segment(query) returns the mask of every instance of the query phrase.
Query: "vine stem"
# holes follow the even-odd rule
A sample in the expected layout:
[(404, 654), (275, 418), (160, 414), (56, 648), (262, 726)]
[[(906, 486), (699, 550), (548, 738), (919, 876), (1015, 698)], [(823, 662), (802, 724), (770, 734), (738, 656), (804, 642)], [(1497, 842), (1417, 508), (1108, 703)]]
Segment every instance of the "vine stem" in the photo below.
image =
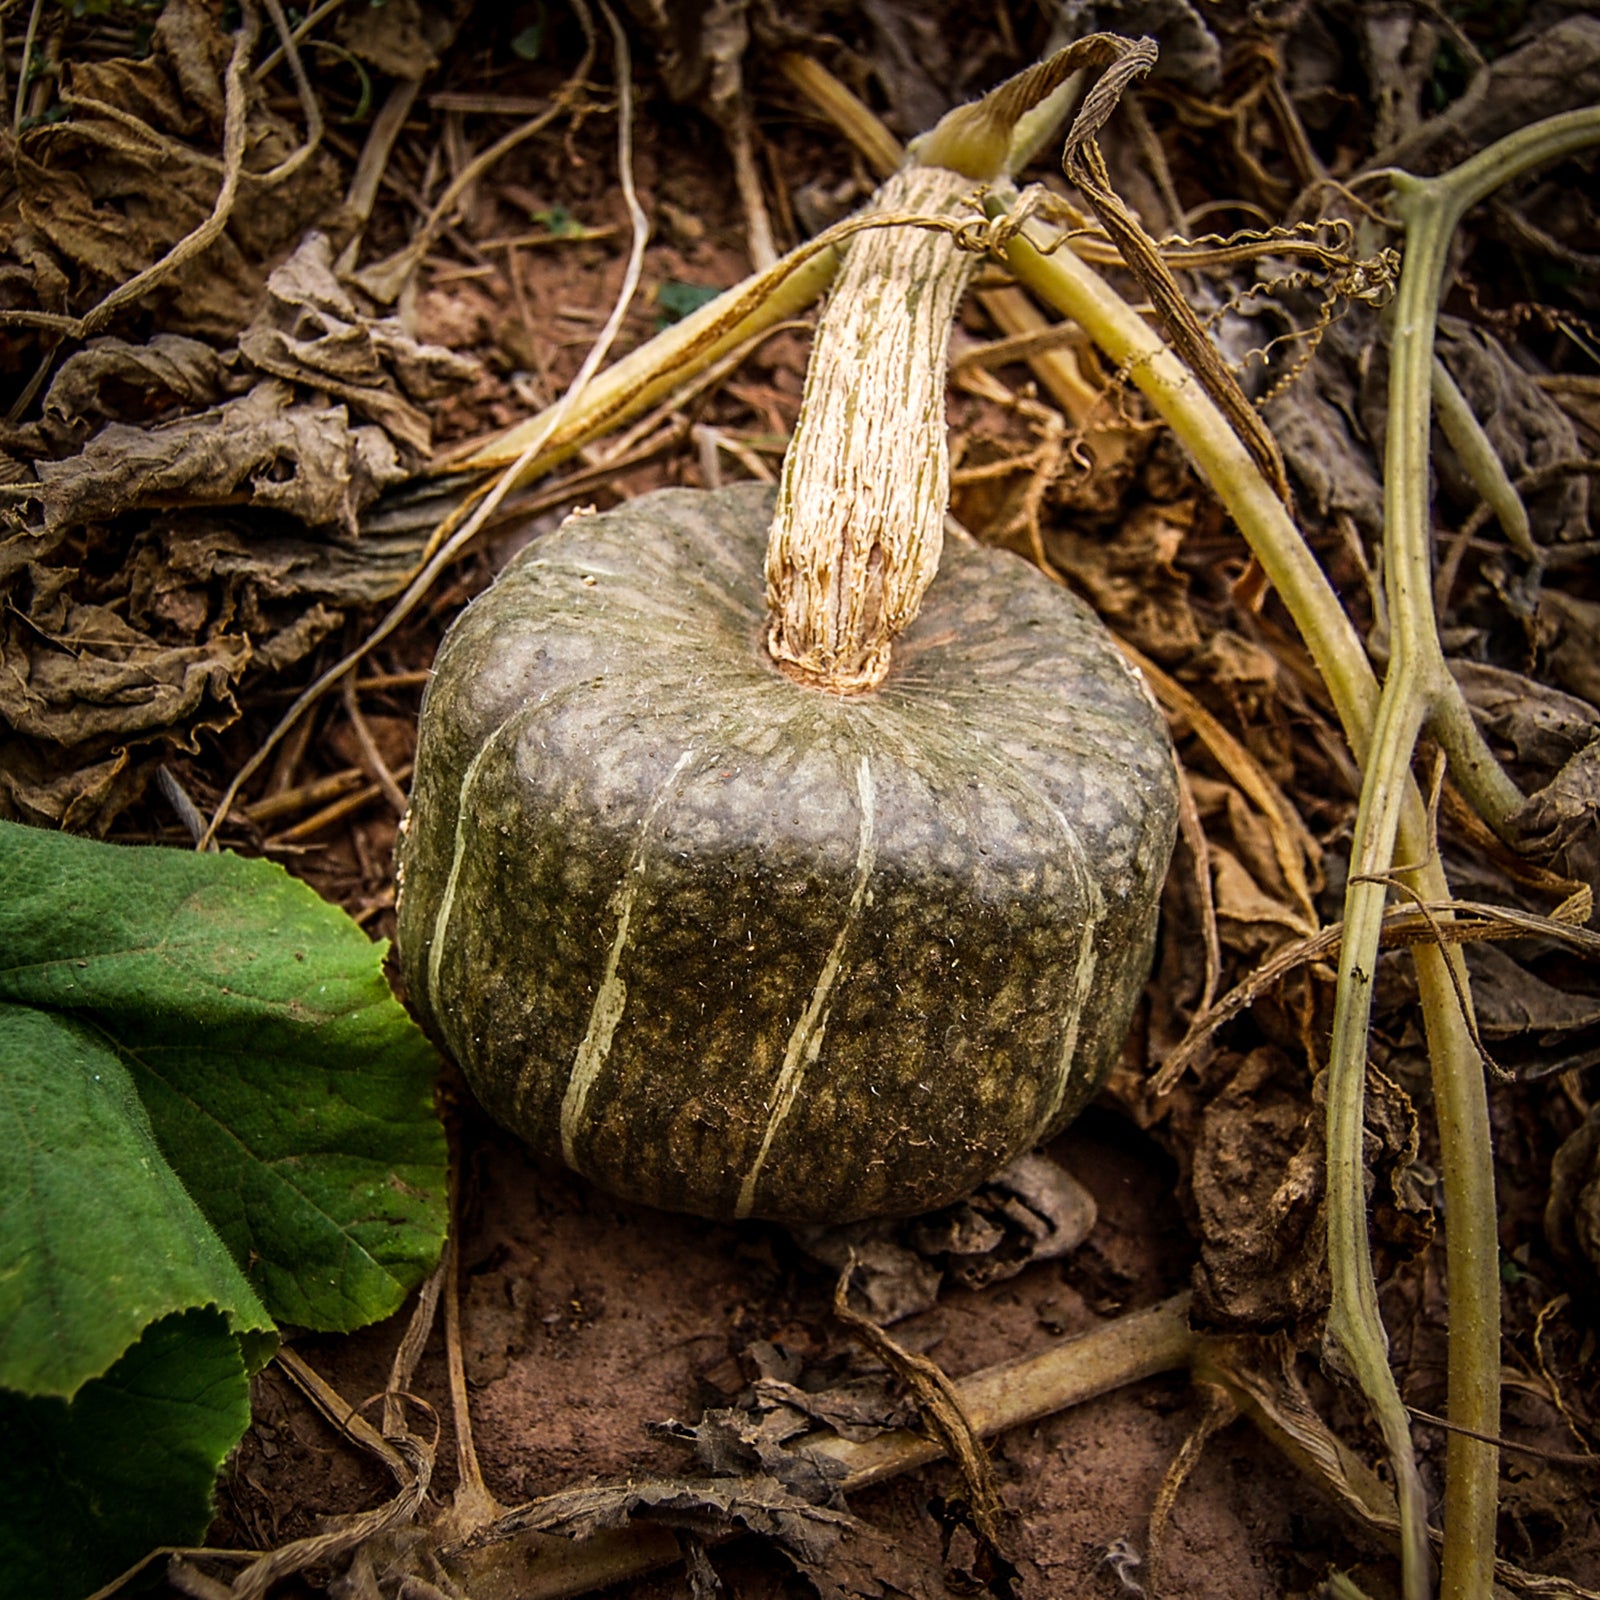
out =
[[(1431, 1590), (1424, 1498), (1406, 1413), (1390, 1368), (1371, 1261), (1362, 1152), (1367, 1031), (1387, 880), (1398, 852), (1415, 865), (1402, 880), (1429, 900), (1449, 897), (1410, 769), (1417, 734), (1427, 722), (1450, 758), (1457, 781), (1492, 822), (1502, 825), (1516, 793), (1488, 752), (1445, 665), (1433, 618), (1427, 508), (1430, 378), (1437, 307), (1451, 236), (1464, 211), (1510, 177), (1600, 138), (1600, 112), (1585, 110), (1520, 131), (1440, 179), (1395, 178), (1408, 247), (1395, 321), (1387, 470), (1386, 542), (1393, 653), (1382, 694), (1344, 610), (1286, 511), (1199, 385), (1135, 313), (1085, 264), (1063, 249), (1053, 254), (1025, 229), (1005, 247), (1009, 265), (1036, 293), (1080, 324), (1126, 370), (1191, 452), (1238, 523), (1313, 653), (1364, 775), (1345, 925), (1329, 1079), (1328, 1158), (1329, 1253), (1333, 1284), (1329, 1342), (1363, 1389), (1383, 1434), (1398, 1483), (1405, 1595), (1420, 1600)], [(1492, 1436), (1499, 1430), (1499, 1295), (1493, 1171), (1485, 1084), (1451, 970), (1460, 953), (1422, 947), (1414, 955), (1434, 1081), (1448, 1224), (1450, 1421)], [(1489, 1595), (1492, 1584), (1497, 1455), (1494, 1447), (1455, 1433), (1447, 1447), (1443, 1584), (1447, 1600)], [(995, 194), (988, 206), (998, 216), (1008, 199)]]
[[(1371, 983), (1397, 834), (1407, 859), (1419, 859), (1401, 827), (1400, 809), (1418, 734), (1427, 724), (1445, 751), (1457, 782), (1498, 830), (1519, 797), (1487, 749), (1444, 659), (1434, 616), (1428, 502), (1434, 344), (1439, 302), (1455, 230), (1467, 210), (1512, 177), (1600, 140), (1600, 111), (1592, 108), (1536, 123), (1508, 136), (1446, 174), (1428, 179), (1394, 173), (1391, 200), (1406, 230), (1404, 264), (1393, 317), (1385, 485), (1386, 582), (1392, 635), (1391, 654), (1365, 771), (1346, 906), (1329, 1074), (1329, 1209), (1334, 1298), (1327, 1331), (1360, 1375), (1402, 1480), (1406, 1594), (1426, 1595), (1428, 1575), (1412, 1472), (1399, 1470), (1410, 1453), (1409, 1427), (1388, 1365), (1368, 1242), (1361, 1148)], [(1448, 1382), (1450, 1423), (1492, 1438), (1500, 1429), (1500, 1313), (1497, 1216), (1486, 1082), (1450, 973), (1466, 977), (1459, 950), (1418, 949), (1416, 960), (1431, 1062), (1443, 1177), (1449, 1293)], [(1445, 1600), (1475, 1600), (1492, 1594), (1498, 1458), (1495, 1446), (1453, 1431), (1447, 1446), (1441, 1590)], [(1446, 886), (1436, 856), (1409, 876), (1419, 893), (1431, 895)]]
[[(1198, 381), (1145, 322), (1091, 267), (1064, 248), (1051, 251), (1031, 223), (1005, 245), (1006, 262), (1022, 282), (1062, 313), (1076, 320), (1104, 352), (1122, 367), (1183, 443), (1237, 523), (1313, 654), (1357, 761), (1369, 770), (1378, 728), (1380, 689), (1354, 626), (1282, 501)], [(1335, 1291), (1330, 1327), (1342, 1316), (1349, 1330), (1336, 1347), (1376, 1414), (1395, 1470), (1401, 1513), (1404, 1568), (1418, 1574), (1406, 1600), (1426, 1594), (1428, 1562), (1426, 1505), (1403, 1404), (1390, 1372), (1371, 1270), (1362, 1164), (1363, 1084), (1358, 1075), (1354, 1094), (1329, 1094), (1328, 1157), (1329, 1251)], [(1408, 860), (1427, 856), (1427, 816), (1409, 772), (1410, 743), (1405, 743), (1397, 777), (1385, 782), (1388, 848), (1379, 870), (1388, 870), (1397, 834)], [(1454, 1051), (1456, 1010), (1447, 968), (1418, 951), (1417, 969), (1432, 1056)], [(1415, 886), (1432, 900), (1449, 898), (1442, 871), (1434, 860), (1415, 874)], [(992, 215), (1002, 215), (1013, 197), (995, 193), (986, 204)], [(1363, 962), (1363, 998), (1369, 1003), (1373, 955)], [(1349, 1010), (1352, 979), (1340, 981), (1340, 999)], [(1384, 897), (1380, 885), (1375, 902), (1380, 925)], [(1364, 1043), (1364, 1027), (1352, 1035)]]
[[(1368, 1398), (1394, 1467), (1401, 1515), (1403, 1579), (1407, 1600), (1424, 1600), (1431, 1588), (1426, 1506), (1406, 1412), (1389, 1363), (1371, 1259), (1363, 1153), (1365, 1071), (1372, 988), (1389, 877), (1398, 850), (1414, 867), (1401, 877), (1418, 895), (1443, 900), (1450, 893), (1409, 771), (1418, 733), (1428, 724), (1446, 753), (1458, 783), (1492, 824), (1501, 829), (1520, 796), (1489, 752), (1444, 662), (1433, 615), (1427, 509), (1430, 393), (1437, 308), (1451, 240), (1464, 211), (1511, 177), (1600, 139), (1600, 111), (1586, 109), (1520, 130), (1441, 178), (1393, 177), (1408, 243), (1394, 323), (1386, 471), (1386, 573), (1394, 646), (1381, 695), (1344, 610), (1292, 521), (1198, 384), (1118, 295), (1066, 249), (1047, 255), (1025, 229), (1005, 249), (1010, 266), (1026, 284), (1081, 325), (1125, 369), (1187, 446), (1235, 518), (1312, 650), (1364, 775), (1345, 916), (1328, 1087), (1328, 1225), (1333, 1297), (1328, 1326), (1330, 1353), (1350, 1370)], [(1449, 1401), (1451, 1423), (1493, 1437), (1499, 1427), (1499, 1318), (1498, 1239), (1486, 1086), (1458, 993), (1467, 994), (1460, 952), (1423, 947), (1414, 954), (1435, 1090), (1447, 1219), (1446, 1261), (1450, 1284)], [(1498, 1456), (1494, 1446), (1454, 1432), (1447, 1447), (1442, 1583), (1446, 1600), (1487, 1597), (1492, 1589)], [(1007, 203), (997, 194), (988, 205), (997, 216)]]

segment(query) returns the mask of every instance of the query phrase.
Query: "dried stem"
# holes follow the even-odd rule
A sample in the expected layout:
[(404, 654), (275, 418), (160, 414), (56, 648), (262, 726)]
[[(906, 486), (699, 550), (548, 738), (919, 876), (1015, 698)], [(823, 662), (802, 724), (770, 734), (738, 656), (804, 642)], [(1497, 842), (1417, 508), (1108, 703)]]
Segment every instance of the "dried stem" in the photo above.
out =
[[(1188, 1326), (1188, 1296), (1182, 1295), (1149, 1308), (1117, 1318), (1079, 1337), (1063, 1341), (1035, 1354), (954, 1380), (955, 1395), (979, 1437), (991, 1437), (1086, 1402), (1126, 1384), (1189, 1366), (1204, 1342)], [(634, 1579), (681, 1558), (676, 1543), (657, 1526), (635, 1524), (623, 1529), (601, 1531), (578, 1546), (561, 1539), (535, 1540), (540, 1558), (516, 1567), (518, 1600), (555, 1600)], [(788, 1447), (797, 1453), (828, 1457), (845, 1469), (838, 1487), (848, 1494), (942, 1458), (942, 1445), (920, 1433), (895, 1430), (856, 1442), (828, 1432), (807, 1436)], [(531, 1537), (521, 1529), (541, 1502), (507, 1512), (498, 1527), (491, 1526), (444, 1554), (451, 1566), (476, 1593), (476, 1574), (514, 1565), (500, 1554), (506, 1539)]]
[[(973, 263), (954, 234), (926, 228), (874, 231), (852, 243), (815, 339), (800, 412), (786, 459), (767, 551), (768, 650), (780, 669), (799, 682), (840, 696), (870, 692), (886, 677), (893, 642), (915, 617), (938, 565), (950, 485), (944, 391), (949, 332)], [(872, 212), (912, 211), (934, 219), (957, 214), (971, 182), (1002, 177), (1016, 153), (1058, 120), (1069, 80), (1085, 69), (1099, 72), (1073, 120), (1068, 149), (1089, 148), (1126, 88), (1155, 63), (1155, 43), (1092, 33), (1008, 79), (977, 101), (958, 107), (910, 146), (911, 163), (887, 182), (874, 198)]]
[(14, 138), (20, 135), (24, 118), (27, 94), (30, 81), (29, 70), (43, 6), (43, 0), (33, 0), (24, 34), (21, 61), (19, 68), (12, 132)]
[[(776, 664), (797, 681), (843, 696), (872, 690), (887, 674), (892, 642), (915, 617), (938, 565), (949, 487), (945, 379), (949, 331), (973, 263), (951, 234), (921, 229), (883, 227), (853, 241), (814, 342), (801, 409), (785, 462), (767, 553), (768, 648)], [(971, 186), (970, 179), (941, 167), (908, 167), (883, 186), (874, 204), (882, 210), (954, 215)]]
[(585, 36), (585, 51), (580, 61), (547, 106), (477, 154), (457, 174), (405, 246), (391, 256), (356, 273), (354, 278), (369, 295), (384, 304), (393, 302), (451, 220), (454, 207), (482, 175), (507, 154), (534, 136), (577, 100), (584, 91), (596, 51), (596, 36), (593, 20), (584, 0), (571, 0)]

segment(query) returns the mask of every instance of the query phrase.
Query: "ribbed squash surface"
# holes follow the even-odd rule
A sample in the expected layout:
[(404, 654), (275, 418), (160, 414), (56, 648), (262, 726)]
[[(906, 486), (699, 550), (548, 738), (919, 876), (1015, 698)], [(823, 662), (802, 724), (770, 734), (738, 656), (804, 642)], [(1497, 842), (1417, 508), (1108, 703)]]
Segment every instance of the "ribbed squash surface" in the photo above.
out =
[(1081, 1109), (1119, 1051), (1146, 974), (1177, 811), (1171, 751), (1161, 717), (1096, 618), (1017, 557), (948, 540), (940, 573), (877, 692), (845, 699), (791, 682), (767, 658), (761, 576), (771, 492), (749, 486), (652, 494), (606, 514), (578, 516), (522, 553), (450, 631), (424, 703), (412, 809), (401, 846), (400, 950), (411, 1003), (494, 1116), (539, 1150), (632, 1199), (703, 1214), (831, 1221), (930, 1209), (966, 1192)]

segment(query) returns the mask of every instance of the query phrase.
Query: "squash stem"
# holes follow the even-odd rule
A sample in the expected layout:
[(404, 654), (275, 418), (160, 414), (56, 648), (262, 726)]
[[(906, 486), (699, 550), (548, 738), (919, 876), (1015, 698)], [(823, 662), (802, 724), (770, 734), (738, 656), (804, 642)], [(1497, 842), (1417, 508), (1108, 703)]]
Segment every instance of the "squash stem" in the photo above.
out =
[[(885, 226), (854, 238), (815, 335), (801, 408), (785, 461), (767, 551), (768, 648), (777, 665), (798, 681), (842, 696), (872, 690), (888, 671), (891, 643), (915, 617), (938, 565), (948, 493), (948, 429), (945, 412), (946, 364), (950, 328), (975, 259), (947, 231)], [(878, 190), (874, 210), (954, 216), (972, 186), (971, 180), (943, 167), (909, 166)]]

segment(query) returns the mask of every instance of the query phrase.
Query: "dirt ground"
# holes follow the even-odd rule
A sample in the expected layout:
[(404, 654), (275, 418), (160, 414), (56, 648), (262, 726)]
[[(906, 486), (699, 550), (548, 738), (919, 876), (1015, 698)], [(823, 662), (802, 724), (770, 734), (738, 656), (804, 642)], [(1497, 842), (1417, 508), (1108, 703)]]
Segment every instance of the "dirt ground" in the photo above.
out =
[[(829, 1318), (832, 1277), (773, 1224), (717, 1225), (621, 1204), (571, 1175), (537, 1166), (495, 1129), (473, 1122), (467, 1132), (469, 1200), (463, 1251), (462, 1338), (478, 1448), (489, 1487), (508, 1505), (595, 1477), (685, 1470), (682, 1447), (647, 1436), (644, 1425), (727, 1405), (757, 1372), (746, 1351), (758, 1339), (776, 1344), (818, 1370), (870, 1365)], [(1068, 1261), (1040, 1264), (988, 1291), (945, 1290), (937, 1308), (895, 1325), (896, 1338), (957, 1376), (1029, 1354), (1184, 1287), (1193, 1253), (1171, 1195), (1173, 1170), (1157, 1148), (1110, 1113), (1092, 1111), (1051, 1150), (1094, 1194), (1100, 1218), (1088, 1241)], [(1197, 1417), (1187, 1381), (1178, 1376), (1144, 1382), (1003, 1438), (992, 1451), (1025, 1596), (1132, 1594), (1149, 1512), (1163, 1477)], [(1363, 1553), (1334, 1513), (1241, 1424), (1213, 1442), (1174, 1510), (1166, 1555), (1167, 1593), (1240, 1600), (1308, 1591), (1332, 1563), (1349, 1564)], [(345, 1446), (281, 1375), (269, 1370), (257, 1386), (255, 1423), (226, 1482), (214, 1543), (268, 1547), (311, 1531), (319, 1515), (359, 1509), (383, 1497), (386, 1476)], [(953, 1529), (939, 1514), (962, 1489), (953, 1468), (938, 1466), (853, 1497), (851, 1508), (937, 1567)], [(345, 1340), (300, 1340), (295, 1347), (351, 1400), (382, 1391), (396, 1330), (388, 1325)], [(807, 1592), (781, 1558), (747, 1541), (714, 1552), (729, 1593), (757, 1596)], [(439, 1339), (418, 1372), (417, 1390), (436, 1399), (446, 1391)], [(665, 1598), (689, 1593), (682, 1574), (630, 1582), (624, 1593)]]

